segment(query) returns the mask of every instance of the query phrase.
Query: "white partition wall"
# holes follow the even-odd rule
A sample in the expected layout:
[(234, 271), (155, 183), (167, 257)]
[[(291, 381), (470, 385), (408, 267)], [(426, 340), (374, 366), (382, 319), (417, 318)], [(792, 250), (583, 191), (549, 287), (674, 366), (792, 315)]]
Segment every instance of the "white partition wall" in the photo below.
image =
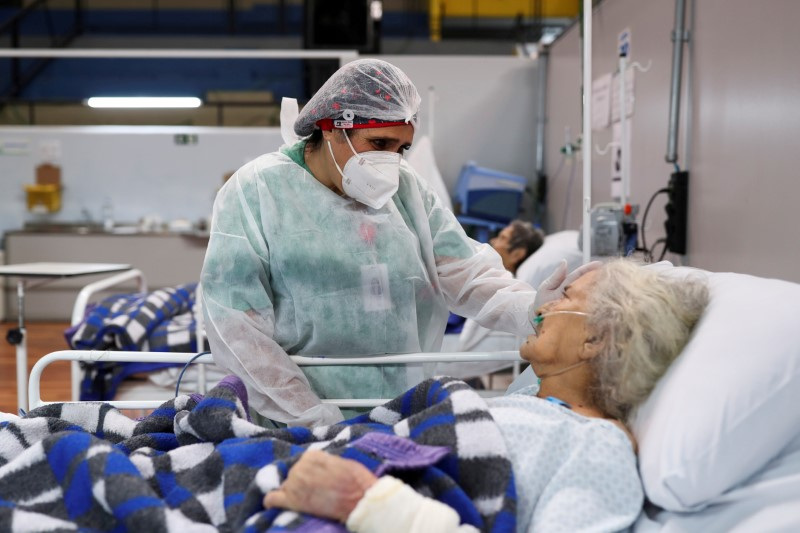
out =
[(428, 87), (434, 87), (434, 113), (435, 135), (433, 141), (435, 155), (440, 172), (452, 195), (460, 169), (469, 160), (475, 160), (479, 165), (527, 177), (532, 183), (535, 176), (537, 60), (511, 56), (379, 56), (399, 67), (412, 79), (422, 96), (421, 117), (421, 132), (427, 132), (430, 108)]
[[(0, 143), (13, 143), (21, 148), (15, 153), (0, 156), (0, 174), (3, 180), (3, 193), (0, 197), (0, 232), (20, 229), (27, 220), (78, 221), (90, 217), (100, 222), (104, 200), (110, 199), (114, 219), (119, 222), (136, 222), (145, 216), (156, 215), (166, 222), (180, 217), (193, 221), (210, 216), (214, 197), (226, 174), (231, 173), (248, 160), (278, 148), (282, 143), (279, 128), (239, 128), (144, 126), (87, 126), (83, 127), (24, 127), (0, 128)], [(51, 215), (42, 216), (27, 212), (24, 185), (35, 183), (35, 167), (44, 160), (42, 149), (50, 144), (58, 147), (59, 154), (54, 161), (60, 167), (63, 189), (61, 210)], [(180, 144), (186, 137), (175, 136), (190, 136), (187, 144)]]
[[(792, 142), (800, 132), (800, 114), (796, 96), (800, 93), (800, 69), (795, 67), (800, 50), (800, 35), (795, 28), (800, 16), (800, 3), (792, 0), (687, 0), (686, 24), (691, 30), (692, 47), (684, 56), (684, 88), (678, 150), (680, 167), (689, 169), (689, 224), (687, 257), (666, 257), (712, 271), (736, 271), (800, 282), (800, 244), (796, 203), (799, 197), (798, 158)], [(675, 16), (675, 3), (671, 0), (605, 0), (594, 9), (593, 79), (617, 68), (617, 43), (620, 31), (631, 30), (631, 62), (650, 63), (650, 71), (635, 73), (635, 107), (631, 122), (631, 199), (643, 209), (651, 194), (666, 185), (673, 168), (666, 160), (672, 50), (671, 34)], [(579, 27), (574, 25), (552, 45), (548, 71), (546, 145), (546, 169), (551, 178), (558, 168), (567, 127), (574, 141), (581, 129), (580, 96), (581, 79)], [(593, 203), (610, 201), (611, 154), (599, 155), (593, 150)], [(569, 172), (564, 169), (550, 192), (548, 207), (550, 230), (560, 230)], [(653, 203), (647, 226), (648, 245), (664, 235), (664, 195)], [(577, 229), (580, 222), (580, 162), (586, 151), (576, 159), (577, 170), (569, 201), (572, 205), (567, 229)], [(594, 144), (604, 148), (612, 139), (612, 128), (594, 130)], [(691, 135), (686, 139), (686, 127), (691, 125)]]

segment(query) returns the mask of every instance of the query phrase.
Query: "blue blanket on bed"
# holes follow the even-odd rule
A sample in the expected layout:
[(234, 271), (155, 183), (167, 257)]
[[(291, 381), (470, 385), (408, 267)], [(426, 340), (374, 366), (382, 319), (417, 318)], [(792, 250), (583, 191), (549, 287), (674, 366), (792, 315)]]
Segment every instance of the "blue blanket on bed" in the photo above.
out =
[[(87, 309), (86, 316), (80, 324), (67, 330), (65, 336), (69, 345), (72, 349), (171, 352), (193, 353), (204, 349), (197, 346), (196, 323), (193, 312), (197, 282), (160, 289), (147, 293), (120, 294), (108, 297)], [(81, 401), (104, 401), (113, 399), (121, 381), (132, 375), (181, 365), (169, 363), (82, 363), (84, 370), (80, 396)]]
[(160, 289), (147, 293), (120, 294), (106, 298), (88, 310), (86, 316), (79, 326), (67, 332), (67, 341), (73, 349), (87, 350), (94, 349), (111, 349), (125, 351), (154, 351), (197, 352), (193, 312), (197, 282)]
[(41, 530), (78, 528), (94, 531), (344, 531), (343, 525), (309, 516), (261, 508), (262, 495), (278, 486), (301, 453), (310, 446), (359, 461), (378, 474), (391, 473), (424, 494), (444, 502), (459, 512), (462, 522), (472, 524), (484, 531), (514, 532), (516, 499), (513, 476), (505, 447), (490, 450), (485, 442), (504, 442), (483, 400), (462, 382), (447, 377), (429, 380), (365, 415), (326, 428), (267, 430), (247, 421), (246, 392), (239, 378), (228, 377), (205, 396), (179, 396), (140, 421), (131, 420), (106, 404), (54, 404), (35, 409), (23, 418), (0, 413), (0, 530), (9, 532), (36, 522)]

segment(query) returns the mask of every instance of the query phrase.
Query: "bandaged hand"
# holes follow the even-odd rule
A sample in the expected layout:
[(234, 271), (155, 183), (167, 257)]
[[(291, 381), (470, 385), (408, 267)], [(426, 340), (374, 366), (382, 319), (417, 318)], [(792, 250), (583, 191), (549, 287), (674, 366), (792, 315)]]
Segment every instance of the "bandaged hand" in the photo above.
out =
[(360, 463), (316, 450), (307, 450), (302, 456), (290, 469), (287, 477), (278, 489), (271, 491), (264, 497), (263, 504), (266, 509), (275, 507), (312, 514), (319, 517), (333, 519), (344, 523), (368, 489), (379, 479)]
[(539, 285), (533, 304), (533, 311), (538, 310), (541, 306), (562, 296), (565, 287), (569, 285), (583, 275), (600, 267), (602, 263), (598, 261), (592, 261), (577, 268), (567, 275), (567, 261), (564, 259), (552, 274)]

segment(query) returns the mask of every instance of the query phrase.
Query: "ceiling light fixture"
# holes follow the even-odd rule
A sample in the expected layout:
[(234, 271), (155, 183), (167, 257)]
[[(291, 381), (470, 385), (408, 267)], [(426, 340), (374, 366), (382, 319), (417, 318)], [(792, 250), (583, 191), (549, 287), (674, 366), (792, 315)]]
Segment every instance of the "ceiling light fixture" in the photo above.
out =
[(135, 108), (139, 109), (144, 108), (195, 108), (200, 107), (202, 103), (200, 99), (196, 97), (92, 97), (87, 100), (87, 105), (93, 108)]

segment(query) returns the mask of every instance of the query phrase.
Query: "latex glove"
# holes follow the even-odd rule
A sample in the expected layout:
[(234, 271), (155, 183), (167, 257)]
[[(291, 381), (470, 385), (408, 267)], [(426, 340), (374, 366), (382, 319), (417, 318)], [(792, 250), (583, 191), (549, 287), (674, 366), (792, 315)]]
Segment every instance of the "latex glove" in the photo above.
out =
[(552, 274), (539, 285), (534, 301), (533, 308), (534, 311), (538, 310), (541, 306), (562, 296), (564, 287), (568, 286), (584, 274), (597, 269), (603, 264), (598, 261), (593, 261), (585, 264), (577, 268), (567, 275), (567, 261), (563, 259), (561, 263)]

